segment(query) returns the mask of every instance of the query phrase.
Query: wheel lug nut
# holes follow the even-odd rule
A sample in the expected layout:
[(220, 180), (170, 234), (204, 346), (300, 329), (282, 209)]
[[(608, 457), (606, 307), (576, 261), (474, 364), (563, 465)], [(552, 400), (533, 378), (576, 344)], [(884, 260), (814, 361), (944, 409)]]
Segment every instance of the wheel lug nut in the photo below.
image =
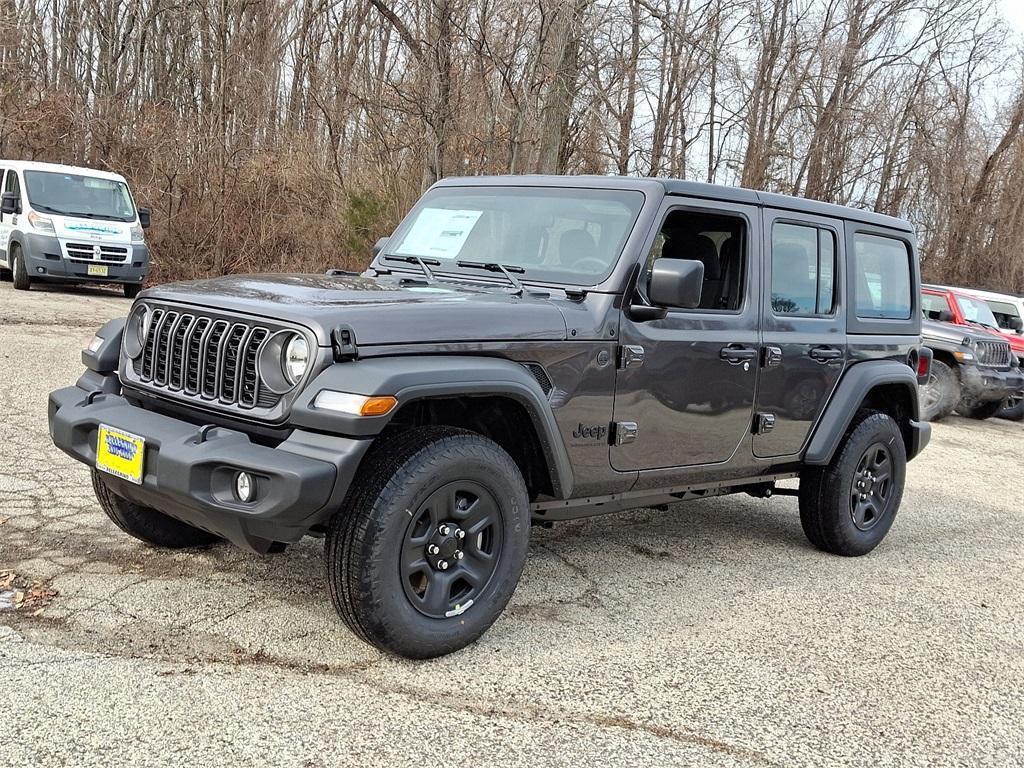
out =
[(457, 538), (462, 539), (465, 537), (465, 533), (463, 530), (459, 529), (456, 534)]
[(460, 550), (455, 552), (454, 556), (456, 560), (462, 560), (464, 557), (464, 553)]
[(435, 545), (431, 544), (433, 545), (429, 545), (428, 549), (428, 553), (431, 554), (436, 554), (439, 552), (439, 548)]
[(441, 535), (448, 535), (450, 531), (450, 527), (446, 524), (442, 524), (438, 530)]
[(438, 563), (438, 567), (442, 570), (447, 570), (449, 566), (448, 562), (443, 560)]

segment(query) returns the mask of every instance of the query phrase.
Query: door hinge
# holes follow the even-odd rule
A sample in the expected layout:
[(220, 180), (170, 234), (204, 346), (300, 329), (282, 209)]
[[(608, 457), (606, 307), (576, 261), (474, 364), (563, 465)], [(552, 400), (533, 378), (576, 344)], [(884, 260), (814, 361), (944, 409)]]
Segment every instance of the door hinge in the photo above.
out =
[(776, 422), (776, 418), (775, 414), (769, 413), (756, 413), (754, 423), (754, 434), (765, 434), (770, 432), (774, 429)]
[(613, 425), (613, 444), (619, 446), (634, 442), (636, 440), (638, 432), (638, 426), (636, 422), (615, 422)]
[(769, 368), (776, 367), (781, 364), (783, 356), (782, 348), (772, 345), (764, 346), (764, 352), (763, 363), (764, 367)]
[(619, 348), (618, 363), (618, 369), (623, 370), (629, 368), (635, 368), (643, 365), (645, 358), (645, 351), (643, 347), (638, 345), (624, 345)]

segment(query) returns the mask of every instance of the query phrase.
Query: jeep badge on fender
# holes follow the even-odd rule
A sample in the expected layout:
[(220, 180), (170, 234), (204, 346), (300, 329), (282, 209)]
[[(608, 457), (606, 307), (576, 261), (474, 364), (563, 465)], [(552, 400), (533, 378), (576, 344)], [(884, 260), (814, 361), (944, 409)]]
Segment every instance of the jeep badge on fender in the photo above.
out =
[(389, 238), (379, 241), (365, 274), (235, 276), (160, 286), (143, 292), (126, 317), (104, 325), (82, 355), (87, 369), (75, 385), (50, 394), (50, 432), (56, 445), (91, 468), (98, 502), (117, 527), (154, 547), (194, 547), (224, 540), (257, 553), (277, 552), (308, 535), (324, 536), (329, 594), (339, 616), (359, 637), (387, 651), (418, 659), (449, 653), (472, 643), (492, 625), (513, 594), (526, 560), (531, 522), (543, 524), (631, 507), (657, 507), (710, 493), (771, 495), (776, 481), (799, 478), (799, 514), (806, 537), (824, 552), (850, 556), (871, 552), (893, 525), (903, 492), (906, 466), (927, 444), (931, 430), (918, 416), (918, 363), (931, 357), (921, 345), (920, 281), (914, 234), (908, 222), (866, 211), (748, 190), (654, 178), (526, 177), (443, 179), (427, 192)]

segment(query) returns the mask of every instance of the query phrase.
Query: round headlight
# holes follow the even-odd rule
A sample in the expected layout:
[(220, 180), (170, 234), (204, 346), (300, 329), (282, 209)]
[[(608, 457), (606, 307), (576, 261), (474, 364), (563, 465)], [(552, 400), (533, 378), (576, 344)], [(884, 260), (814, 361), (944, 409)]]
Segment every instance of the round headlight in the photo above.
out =
[(288, 342), (284, 348), (282, 367), (285, 377), (292, 385), (297, 384), (307, 370), (309, 362), (309, 354), (308, 345), (304, 337), (300, 335), (294, 335)]
[(139, 304), (133, 310), (129, 317), (123, 338), (123, 349), (130, 359), (135, 359), (142, 354), (151, 325), (152, 313), (149, 307), (143, 304)]

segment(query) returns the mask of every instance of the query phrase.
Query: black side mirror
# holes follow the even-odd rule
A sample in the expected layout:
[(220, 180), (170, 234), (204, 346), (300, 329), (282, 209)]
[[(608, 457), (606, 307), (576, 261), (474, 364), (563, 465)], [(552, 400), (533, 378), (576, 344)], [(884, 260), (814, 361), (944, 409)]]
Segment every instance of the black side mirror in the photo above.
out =
[(4, 192), (0, 198), (0, 213), (5, 214), (15, 214), (20, 212), (20, 198), (17, 192)]
[(372, 255), (375, 259), (377, 257), (387, 243), (390, 238), (388, 237), (382, 237), (376, 241), (372, 248)]
[(1019, 317), (1009, 317), (1008, 320), (1008, 324), (1011, 329), (1015, 331), (1019, 334), (1024, 330), (1024, 320)]
[(151, 211), (147, 208), (138, 208), (138, 214), (140, 226), (144, 229), (151, 227)]
[(953, 317), (952, 313), (948, 310), (941, 310), (937, 312), (935, 319), (941, 322), (946, 322), (948, 323), (953, 321)]
[(651, 302), (659, 306), (681, 308), (697, 308), (700, 303), (704, 273), (704, 265), (702, 261), (670, 258), (659, 258), (654, 263), (648, 292)]

